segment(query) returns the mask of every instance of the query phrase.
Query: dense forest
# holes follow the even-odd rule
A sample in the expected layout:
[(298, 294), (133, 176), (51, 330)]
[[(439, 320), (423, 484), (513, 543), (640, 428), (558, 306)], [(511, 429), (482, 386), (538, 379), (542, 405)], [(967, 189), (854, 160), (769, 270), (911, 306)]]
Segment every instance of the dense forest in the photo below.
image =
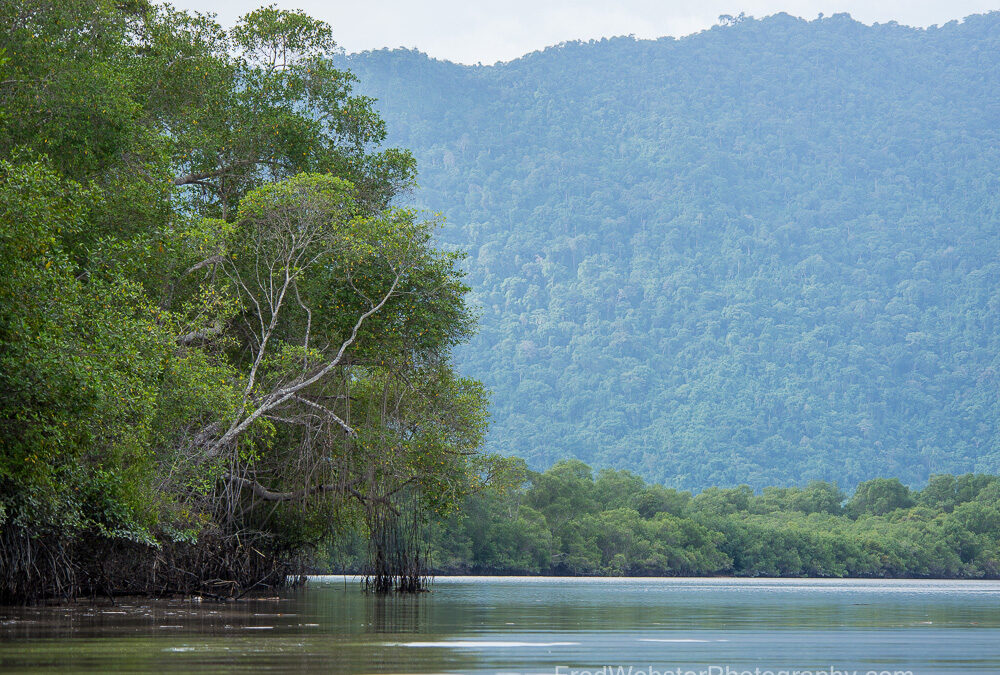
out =
[(479, 334), (455, 353), (458, 367), (493, 390), (489, 449), (526, 458), (537, 471), (572, 456), (597, 467), (626, 468), (673, 487), (792, 485), (816, 478), (849, 487), (886, 474), (915, 486), (934, 473), (998, 472), (1000, 464), (1000, 12), (926, 29), (857, 23), (844, 13), (808, 22), (782, 14), (759, 20), (743, 17), (683, 39), (638, 40), (627, 38), (564, 44), (495, 66), (467, 68), (401, 49), (341, 57), (388, 124), (390, 142), (412, 149), (419, 166), (419, 187), (403, 200), (448, 217), (437, 238), (447, 248), (466, 252), (472, 303), (481, 311)]
[(333, 69), (325, 56), (336, 49), (328, 26), (300, 13), (267, 8), (250, 13), (227, 32), (209, 18), (138, 0), (0, 1), (0, 602), (93, 594), (197, 592), (210, 596), (236, 596), (262, 585), (281, 585), (316, 544), (356, 523), (370, 533), (370, 570), (377, 590), (420, 583), (409, 524), (425, 513), (447, 510), (503, 467), (477, 452), (486, 424), (483, 386), (454, 372), (448, 354), (475, 327), (457, 255), (433, 248), (434, 222), (388, 204), (413, 181), (413, 159), (407, 152), (383, 147), (385, 127), (366, 98), (352, 94), (351, 74)]
[[(543, 473), (525, 472), (526, 483), (510, 489), (488, 490), (467, 497), (461, 508), (427, 529), (427, 558), (439, 573), (664, 576), (728, 575), (781, 577), (958, 578), (1000, 578), (1000, 477), (977, 474), (933, 476), (922, 490), (912, 491), (897, 479), (873, 479), (860, 484), (849, 499), (835, 484), (814, 480), (803, 488), (767, 488), (756, 494), (747, 486), (705, 489), (697, 494), (647, 483), (631, 472), (605, 469), (596, 474), (579, 460), (563, 460)], [(344, 537), (326, 551), (325, 570), (338, 572), (363, 568), (364, 539)]]

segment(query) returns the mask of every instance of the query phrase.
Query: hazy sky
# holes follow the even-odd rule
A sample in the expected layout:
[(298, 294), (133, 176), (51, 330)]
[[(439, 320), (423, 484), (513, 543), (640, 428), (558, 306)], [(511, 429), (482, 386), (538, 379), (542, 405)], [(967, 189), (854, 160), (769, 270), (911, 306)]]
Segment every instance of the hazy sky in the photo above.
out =
[(1000, 0), (742, 0), (742, 5), (730, 0), (513, 0), (482, 3), (469, 0), (364, 0), (217, 0), (213, 2), (190, 0), (173, 0), (179, 8), (216, 12), (220, 21), (228, 26), (241, 14), (272, 1), (284, 8), (301, 9), (332, 24), (336, 41), (349, 52), (385, 47), (415, 47), (435, 57), (465, 63), (492, 63), (513, 58), (563, 41), (634, 34), (638, 37), (683, 36), (712, 26), (719, 15), (745, 12), (758, 18), (782, 11), (812, 20), (820, 11), (828, 15), (843, 11), (866, 23), (894, 21), (908, 25), (926, 26), (1000, 8)]

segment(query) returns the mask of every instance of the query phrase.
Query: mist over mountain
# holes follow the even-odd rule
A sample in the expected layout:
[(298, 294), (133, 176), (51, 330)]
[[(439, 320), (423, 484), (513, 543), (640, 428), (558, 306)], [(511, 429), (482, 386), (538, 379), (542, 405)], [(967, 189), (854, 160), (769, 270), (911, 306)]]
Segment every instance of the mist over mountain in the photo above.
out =
[(721, 26), (687, 38), (645, 41), (623, 38), (560, 45), (499, 66), (460, 66), (399, 49), (339, 58), (360, 78), (359, 90), (377, 99), (394, 145), (413, 149), (421, 171), (412, 204), (447, 216), (439, 241), (465, 251), (473, 300), (481, 309), (481, 332), (457, 353), (460, 367), (494, 391), (490, 448), (524, 457), (539, 470), (561, 458), (577, 457), (595, 466), (628, 469), (673, 486), (800, 484), (809, 479), (835, 480), (845, 487), (881, 474), (920, 484), (932, 473), (1000, 470), (1000, 15), (996, 12), (924, 30), (889, 24), (866, 26), (843, 14), (809, 22), (782, 15)]

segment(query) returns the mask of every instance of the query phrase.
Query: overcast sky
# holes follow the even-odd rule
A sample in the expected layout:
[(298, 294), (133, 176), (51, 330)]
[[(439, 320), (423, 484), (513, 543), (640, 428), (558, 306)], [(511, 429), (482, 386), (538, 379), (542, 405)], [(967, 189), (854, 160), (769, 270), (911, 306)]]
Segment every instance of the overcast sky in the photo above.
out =
[(742, 0), (742, 4), (729, 0), (511, 0), (482, 3), (471, 0), (349, 0), (217, 0), (210, 2), (191, 0), (174, 0), (175, 6), (186, 9), (215, 11), (223, 24), (229, 26), (241, 14), (272, 1), (284, 8), (303, 10), (332, 24), (335, 38), (348, 53), (384, 47), (414, 47), (437, 58), (469, 64), (511, 60), (529, 52), (564, 41), (633, 34), (638, 37), (683, 36), (712, 26), (720, 14), (746, 13), (759, 18), (782, 11), (809, 19), (845, 11), (864, 23), (896, 21), (913, 26), (940, 24), (972, 14), (1000, 8), (1000, 0)]

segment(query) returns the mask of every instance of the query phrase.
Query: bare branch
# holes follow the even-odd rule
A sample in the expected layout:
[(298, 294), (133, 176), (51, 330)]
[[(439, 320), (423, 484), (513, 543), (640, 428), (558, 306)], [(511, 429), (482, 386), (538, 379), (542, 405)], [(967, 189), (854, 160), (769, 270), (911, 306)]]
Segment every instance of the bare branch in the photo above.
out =
[(244, 160), (238, 160), (224, 167), (216, 169), (211, 171), (191, 173), (175, 177), (172, 182), (176, 186), (181, 186), (195, 184), (202, 184), (207, 179), (219, 177), (237, 169), (246, 166), (261, 164), (275, 164), (272, 161), (260, 159), (248, 159)]
[(367, 319), (382, 309), (393, 295), (402, 277), (402, 270), (398, 270), (390, 288), (378, 303), (359, 316), (353, 328), (351, 334), (341, 345), (336, 356), (312, 374), (275, 391), (268, 395), (252, 413), (234, 420), (230, 427), (208, 450), (208, 457), (216, 456), (229, 444), (254, 423), (257, 419), (290, 399), (302, 390), (322, 379), (340, 364), (347, 350), (355, 341), (362, 326)]
[(296, 395), (292, 398), (310, 407), (321, 411), (339, 425), (345, 432), (349, 436), (356, 436), (356, 431), (332, 411), (320, 405), (301, 396)]
[(231, 473), (224, 476), (224, 480), (231, 484), (249, 489), (255, 496), (265, 501), (292, 501), (304, 498), (317, 493), (336, 492), (346, 492), (351, 489), (347, 485), (321, 484), (301, 489), (296, 491), (280, 492), (270, 490), (256, 481), (238, 476)]
[(211, 326), (180, 336), (176, 339), (177, 343), (182, 346), (187, 346), (199, 342), (204, 342), (223, 333), (224, 327), (221, 321), (218, 321)]
[(225, 256), (221, 255), (216, 255), (206, 259), (196, 264), (189, 268), (182, 274), (182, 278), (187, 276), (198, 270), (211, 265), (219, 264), (225, 261)]
[(356, 489), (360, 479), (344, 484), (333, 484), (325, 483), (294, 491), (273, 491), (265, 487), (256, 481), (229, 473), (222, 477), (228, 484), (243, 488), (249, 489), (253, 495), (264, 501), (273, 502), (282, 502), (299, 500), (313, 495), (332, 492), (344, 494), (353, 497), (362, 503), (379, 503), (384, 505), (398, 516), (399, 512), (391, 502), (387, 496), (378, 497), (365, 495)]

